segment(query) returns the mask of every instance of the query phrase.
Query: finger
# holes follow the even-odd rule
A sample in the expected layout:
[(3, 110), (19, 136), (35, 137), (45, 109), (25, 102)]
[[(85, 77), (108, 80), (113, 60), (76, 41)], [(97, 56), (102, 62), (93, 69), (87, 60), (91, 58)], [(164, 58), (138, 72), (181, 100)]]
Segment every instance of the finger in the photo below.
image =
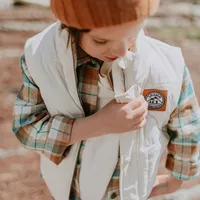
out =
[(141, 124), (142, 122), (145, 118), (144, 116), (141, 116), (133, 120), (132, 121), (132, 126), (134, 126), (138, 124)]
[(143, 117), (146, 118), (147, 118), (148, 114), (148, 110), (144, 113)]
[(139, 107), (133, 110), (128, 110), (128, 112), (126, 114), (126, 118), (129, 119), (135, 119), (139, 117), (142, 117), (147, 111), (146, 107), (142, 105), (142, 106)]
[(134, 125), (132, 129), (133, 130), (137, 130), (143, 127), (144, 127), (145, 123), (146, 125), (147, 119), (146, 118), (141, 122), (139, 123)]
[(140, 96), (136, 98), (129, 102), (129, 107), (130, 105), (132, 109), (136, 108), (136, 106), (138, 106), (139, 104), (139, 106), (146, 102), (146, 99), (145, 101), (144, 96), (140, 95)]
[(148, 102), (147, 103), (146, 99), (142, 105), (146, 108), (144, 109), (148, 110)]
[(142, 128), (145, 124), (146, 126), (147, 120), (145, 117), (144, 120), (140, 123), (139, 128)]
[(145, 100), (143, 96), (142, 96), (138, 98), (134, 100), (133, 100), (127, 104), (127, 108), (128, 107), (133, 110), (139, 107), (140, 106), (144, 106), (145, 110), (146, 109), (148, 108), (148, 104), (146, 100)]
[(140, 103), (138, 100), (131, 100), (133, 101), (126, 103), (128, 104), (124, 104), (126, 105), (122, 107), (121, 110), (122, 111), (126, 113), (128, 113), (134, 109), (138, 108), (138, 106), (139, 108), (141, 104)]
[(121, 110), (125, 112), (129, 112), (129, 110), (132, 110), (137, 108), (142, 105), (145, 101), (144, 97), (141, 95), (137, 98), (135, 98), (129, 102), (125, 104), (126, 105), (122, 107)]

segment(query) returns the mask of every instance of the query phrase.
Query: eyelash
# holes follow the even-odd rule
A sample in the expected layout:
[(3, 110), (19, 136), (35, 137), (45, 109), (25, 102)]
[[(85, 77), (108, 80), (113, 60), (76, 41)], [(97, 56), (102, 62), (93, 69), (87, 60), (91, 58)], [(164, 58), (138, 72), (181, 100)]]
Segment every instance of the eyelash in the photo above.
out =
[(107, 41), (101, 41), (103, 42), (100, 41), (94, 40), (95, 43), (101, 45), (103, 45), (107, 43)]

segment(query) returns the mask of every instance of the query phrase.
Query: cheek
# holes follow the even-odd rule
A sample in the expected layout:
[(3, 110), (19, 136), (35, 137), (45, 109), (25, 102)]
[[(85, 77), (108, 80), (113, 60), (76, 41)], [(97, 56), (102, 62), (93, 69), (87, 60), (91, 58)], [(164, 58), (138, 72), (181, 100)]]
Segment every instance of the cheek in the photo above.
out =
[(84, 46), (86, 53), (93, 57), (99, 57), (103, 52), (103, 50), (99, 48), (92, 44), (91, 43), (90, 41), (89, 43), (88, 43)]
[(102, 45), (103, 46), (99, 45), (95, 44), (95, 43), (86, 37), (83, 37), (81, 43), (81, 48), (88, 54), (93, 57), (97, 58), (101, 58), (102, 54), (103, 56), (107, 50), (107, 48)]

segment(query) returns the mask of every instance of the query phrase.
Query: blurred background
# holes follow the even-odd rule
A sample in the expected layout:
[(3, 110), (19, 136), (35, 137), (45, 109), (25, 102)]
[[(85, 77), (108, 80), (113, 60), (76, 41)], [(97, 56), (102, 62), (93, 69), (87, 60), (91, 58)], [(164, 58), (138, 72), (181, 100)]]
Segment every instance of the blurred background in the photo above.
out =
[[(49, 192), (40, 176), (39, 169), (39, 158), (37, 154), (21, 147), (11, 130), (12, 114), (12, 107), (18, 90), (22, 82), (19, 64), (19, 58), (23, 53), (23, 47), (26, 40), (44, 29), (50, 24), (56, 20), (49, 9), (49, 0), (22, 0), (18, 1), (10, 0), (0, 0), (0, 132), (1, 136), (0, 145), (0, 200), (53, 200), (50, 196)], [(149, 35), (173, 45), (182, 47), (186, 62), (191, 72), (195, 87), (198, 99), (200, 100), (200, 11), (200, 0), (162, 0), (161, 7), (157, 15), (150, 19), (146, 29)], [(200, 199), (200, 178), (193, 181), (189, 181), (185, 182), (181, 191), (175, 194), (163, 197), (158, 199), (182, 199), (193, 200)], [(167, 173), (164, 167), (165, 161), (164, 156), (158, 173), (163, 174)]]

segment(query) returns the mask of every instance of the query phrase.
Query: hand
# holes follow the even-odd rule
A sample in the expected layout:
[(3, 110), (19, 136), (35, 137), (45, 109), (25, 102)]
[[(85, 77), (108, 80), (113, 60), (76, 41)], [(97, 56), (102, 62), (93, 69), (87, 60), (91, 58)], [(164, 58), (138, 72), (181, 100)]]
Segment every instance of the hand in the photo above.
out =
[(127, 103), (121, 104), (117, 103), (115, 99), (111, 101), (105, 106), (103, 108), (93, 115), (94, 117), (99, 123), (97, 123), (101, 125), (102, 135), (109, 133), (114, 134), (122, 133), (132, 131), (138, 129), (142, 127), (146, 124), (146, 120), (148, 109), (148, 104), (145, 100), (143, 96), (139, 96), (139, 97), (134, 99), (131, 101)]
[(168, 173), (167, 175), (157, 175), (156, 178), (154, 185), (155, 188), (156, 186), (161, 184), (162, 183), (167, 182), (169, 178), (169, 177)]
[(149, 197), (150, 198), (156, 196), (158, 196), (172, 193), (181, 188), (182, 182), (184, 182), (175, 178), (170, 175), (158, 175), (156, 178), (156, 180), (152, 191)]
[(76, 119), (73, 125), (71, 136), (68, 145), (71, 145), (81, 141), (100, 136), (107, 134), (118, 134), (127, 132), (135, 130), (140, 128), (144, 126), (146, 122), (146, 120), (148, 109), (148, 105), (143, 96), (139, 96), (139, 97), (134, 99), (128, 103), (120, 104), (116, 102), (116, 100), (111, 101), (105, 106), (100, 110), (94, 114), (84, 118)]

